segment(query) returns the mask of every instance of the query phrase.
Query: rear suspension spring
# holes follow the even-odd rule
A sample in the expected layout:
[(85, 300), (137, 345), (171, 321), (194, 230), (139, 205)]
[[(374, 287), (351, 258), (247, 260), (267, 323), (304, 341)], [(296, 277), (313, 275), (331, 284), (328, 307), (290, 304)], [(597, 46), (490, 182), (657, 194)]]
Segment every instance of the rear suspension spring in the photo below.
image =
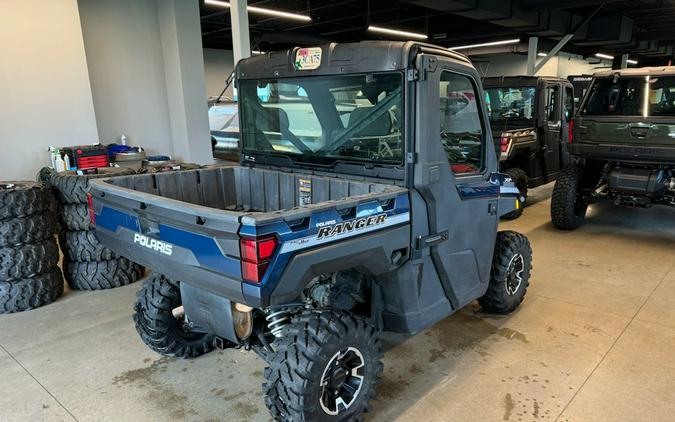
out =
[(267, 327), (269, 330), (275, 337), (279, 338), (283, 336), (282, 332), (284, 327), (290, 323), (290, 318), (287, 309), (282, 309), (270, 312), (265, 318), (267, 322)]

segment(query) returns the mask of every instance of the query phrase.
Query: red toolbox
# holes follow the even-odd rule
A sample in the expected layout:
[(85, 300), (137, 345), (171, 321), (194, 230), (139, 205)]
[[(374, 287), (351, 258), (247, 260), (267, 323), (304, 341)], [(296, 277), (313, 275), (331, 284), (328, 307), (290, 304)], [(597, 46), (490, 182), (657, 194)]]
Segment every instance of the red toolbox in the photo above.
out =
[(61, 150), (62, 154), (69, 154), (71, 164), (77, 167), (77, 169), (81, 169), (105, 167), (109, 167), (109, 160), (107, 147), (102, 145), (84, 145), (80, 146), (64, 147)]

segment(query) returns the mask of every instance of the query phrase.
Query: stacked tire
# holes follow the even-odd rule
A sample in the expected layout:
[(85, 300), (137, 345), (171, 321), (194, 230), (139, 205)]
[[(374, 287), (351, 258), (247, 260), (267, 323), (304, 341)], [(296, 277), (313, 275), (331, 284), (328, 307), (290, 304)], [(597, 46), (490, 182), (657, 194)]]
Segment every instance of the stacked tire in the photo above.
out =
[(118, 255), (100, 243), (91, 228), (88, 204), (89, 180), (93, 178), (112, 177), (133, 174), (133, 170), (125, 168), (100, 168), (97, 174), (85, 175), (79, 175), (74, 172), (62, 172), (55, 175), (52, 179), (52, 184), (60, 204), (60, 214), (62, 229), (59, 240), (64, 258), (63, 267), (66, 280), (71, 288), (75, 290), (100, 290), (123, 286), (134, 282), (141, 278), (144, 272), (143, 267), (129, 260)]
[(25, 311), (51, 303), (63, 294), (64, 282), (62, 273), (58, 266), (59, 252), (55, 237), (58, 230), (58, 225), (54, 210), (54, 200), (51, 190), (33, 182), (0, 182), (0, 314)]

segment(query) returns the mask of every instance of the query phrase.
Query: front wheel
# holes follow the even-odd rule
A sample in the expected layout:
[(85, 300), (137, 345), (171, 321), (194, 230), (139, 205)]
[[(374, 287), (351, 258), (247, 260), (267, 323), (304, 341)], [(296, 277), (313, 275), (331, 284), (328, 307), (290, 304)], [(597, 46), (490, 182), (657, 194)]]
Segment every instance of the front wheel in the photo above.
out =
[(266, 382), (263, 386), (265, 404), (276, 421), (350, 421), (359, 420), (364, 412), (369, 411), (369, 402), (373, 396), (375, 387), (383, 367), (380, 361), (382, 354), (377, 330), (363, 319), (346, 312), (323, 311), (319, 312), (306, 312), (295, 317), (290, 325), (284, 328), (284, 334), (270, 360), (270, 365), (265, 371)]
[(184, 315), (176, 311), (181, 305), (181, 299), (179, 283), (160, 274), (153, 272), (145, 282), (138, 294), (133, 317), (136, 329), (142, 340), (149, 348), (164, 356), (184, 358), (194, 358), (212, 350), (215, 338), (213, 334), (190, 331), (190, 326)]
[(501, 314), (506, 314), (515, 310), (524, 299), (529, 283), (529, 279), (532, 266), (532, 251), (528, 239), (522, 234), (511, 231), (497, 232), (497, 241), (496, 241), (489, 285), (485, 295), (478, 300), (483, 309), (489, 312)]
[(551, 202), (551, 220), (555, 228), (562, 230), (573, 230), (579, 227), (583, 224), (588, 206), (579, 195), (583, 173), (583, 167), (574, 164), (565, 168), (558, 177), (553, 190)]

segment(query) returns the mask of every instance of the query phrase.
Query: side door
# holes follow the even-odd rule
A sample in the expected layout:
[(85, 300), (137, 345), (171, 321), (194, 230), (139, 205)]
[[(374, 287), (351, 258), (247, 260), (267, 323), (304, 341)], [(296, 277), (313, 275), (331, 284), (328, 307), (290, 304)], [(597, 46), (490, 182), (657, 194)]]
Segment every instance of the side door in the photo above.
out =
[(561, 87), (559, 82), (545, 82), (543, 93), (543, 102), (544, 106), (543, 113), (543, 131), (544, 141), (542, 146), (544, 170), (544, 178), (548, 181), (553, 180), (557, 175), (560, 170), (560, 145), (563, 123), (562, 114)]
[[(454, 308), (463, 306), (482, 295), (487, 288), (498, 221), (497, 210), (499, 186), (490, 183), (490, 175), (498, 168), (484, 104), (484, 96), (478, 76), (472, 67), (449, 59), (427, 55), (427, 59), (438, 60), (437, 66), (425, 66), (425, 80), (419, 83), (416, 101), (415, 151), (417, 158), (414, 174), (414, 187), (425, 202), (430, 236), (433, 240), (430, 251), (434, 267)], [(422, 248), (426, 239), (418, 239)]]
[(575, 109), (574, 87), (570, 84), (563, 83), (563, 97), (562, 101), (563, 105), (562, 108), (563, 112), (562, 119), (562, 128), (559, 146), (560, 152), (560, 170), (568, 165), (570, 160), (567, 145), (569, 143), (570, 131), (572, 130), (571, 123), (574, 117)]

